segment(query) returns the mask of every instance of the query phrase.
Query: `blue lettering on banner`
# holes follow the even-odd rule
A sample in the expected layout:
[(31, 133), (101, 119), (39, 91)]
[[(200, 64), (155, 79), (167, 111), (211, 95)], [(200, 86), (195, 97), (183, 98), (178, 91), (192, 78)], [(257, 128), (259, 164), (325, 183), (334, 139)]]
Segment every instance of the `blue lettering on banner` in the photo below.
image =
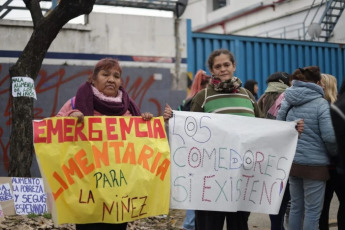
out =
[(1, 184), (3, 185), (0, 185), (0, 201), (4, 201), (13, 200), (13, 196), (11, 190), (9, 186), (9, 184), (7, 184), (7, 187), (5, 184)]

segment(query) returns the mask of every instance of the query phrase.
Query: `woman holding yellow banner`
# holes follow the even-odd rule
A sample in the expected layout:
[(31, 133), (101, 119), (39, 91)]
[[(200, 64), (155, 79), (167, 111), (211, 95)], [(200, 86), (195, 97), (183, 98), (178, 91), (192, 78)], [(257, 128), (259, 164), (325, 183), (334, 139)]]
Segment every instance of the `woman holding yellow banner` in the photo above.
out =
[[(67, 101), (57, 114), (57, 116), (70, 117), (77, 117), (79, 122), (83, 122), (85, 116), (139, 116), (141, 115), (144, 120), (149, 120), (154, 116), (150, 113), (141, 113), (139, 107), (135, 104), (134, 100), (130, 98), (128, 94), (121, 85), (122, 81), (121, 75), (122, 73), (122, 69), (117, 59), (107, 58), (100, 60), (95, 66), (92, 74), (85, 83), (81, 85), (77, 91), (76, 96)], [(100, 229), (104, 230), (108, 229), (115, 230), (125, 230), (127, 227), (127, 223), (116, 224), (98, 223), (94, 223), (90, 224), (76, 224), (76, 230), (87, 230)]]

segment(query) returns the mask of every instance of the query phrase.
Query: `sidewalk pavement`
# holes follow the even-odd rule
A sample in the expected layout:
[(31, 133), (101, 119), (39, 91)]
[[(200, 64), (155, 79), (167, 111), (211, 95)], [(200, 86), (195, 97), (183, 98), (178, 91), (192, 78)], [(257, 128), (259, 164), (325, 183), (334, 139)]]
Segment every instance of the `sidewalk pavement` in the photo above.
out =
[[(265, 214), (257, 213), (251, 213), (248, 222), (249, 230), (270, 230), (270, 222), (269, 215)], [(332, 230), (337, 230), (337, 213), (339, 205), (339, 202), (335, 194), (334, 195), (331, 204), (329, 216), (330, 220), (329, 221), (329, 229)], [(226, 230), (226, 223), (223, 229), (224, 230)], [(288, 230), (287, 226), (285, 226), (285, 229)]]
[[(270, 230), (270, 220), (268, 214), (252, 213), (251, 212), (248, 223), (249, 226), (249, 230)], [(330, 230), (337, 230), (337, 213), (339, 205), (339, 202), (335, 194), (332, 200), (330, 209), (329, 218), (330, 218), (329, 223)], [(226, 227), (222, 229), (226, 230)], [(288, 230), (287, 226), (285, 229)]]

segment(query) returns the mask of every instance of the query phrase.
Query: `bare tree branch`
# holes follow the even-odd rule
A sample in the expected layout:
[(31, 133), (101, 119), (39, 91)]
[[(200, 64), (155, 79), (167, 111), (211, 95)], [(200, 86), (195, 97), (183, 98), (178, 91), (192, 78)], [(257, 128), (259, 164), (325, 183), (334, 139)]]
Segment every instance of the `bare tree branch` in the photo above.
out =
[[(34, 23), (34, 30), (26, 46), (15, 64), (11, 67), (9, 72), (11, 77), (20, 76), (28, 76), (36, 80), (44, 58), (50, 46), (64, 25), (70, 20), (83, 14), (89, 14), (92, 10), (96, 0), (61, 0), (57, 7), (44, 18), (39, 7), (39, 0), (24, 0), (27, 7), (31, 12)], [(12, 116), (12, 126), (10, 138), (10, 166), (8, 176), (25, 177), (30, 177), (30, 170), (33, 154), (33, 133), (32, 129), (33, 111), (33, 99), (26, 97), (12, 97), (12, 104), (11, 108)]]
[(34, 28), (36, 28), (38, 23), (44, 18), (39, 2), (41, 1), (39, 0), (24, 0), (26, 7), (30, 11), (34, 26)]

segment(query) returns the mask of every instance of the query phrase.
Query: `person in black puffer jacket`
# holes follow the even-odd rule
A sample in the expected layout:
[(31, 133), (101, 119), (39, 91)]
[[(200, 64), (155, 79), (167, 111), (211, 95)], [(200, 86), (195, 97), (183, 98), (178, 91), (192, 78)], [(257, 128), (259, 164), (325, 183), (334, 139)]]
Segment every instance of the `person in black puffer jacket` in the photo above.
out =
[(333, 104), (332, 104), (330, 109), (331, 111), (331, 117), (336, 137), (338, 150), (338, 156), (337, 165), (337, 169), (339, 173), (345, 174), (345, 141), (344, 143), (345, 137), (345, 81), (344, 79), (339, 92), (337, 101)]

